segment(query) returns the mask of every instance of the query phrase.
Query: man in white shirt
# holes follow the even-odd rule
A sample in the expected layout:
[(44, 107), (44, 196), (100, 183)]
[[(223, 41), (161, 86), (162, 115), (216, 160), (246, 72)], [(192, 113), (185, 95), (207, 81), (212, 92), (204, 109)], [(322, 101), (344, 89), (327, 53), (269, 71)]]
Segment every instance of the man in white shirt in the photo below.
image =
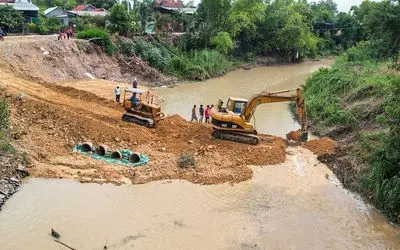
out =
[(117, 87), (116, 85), (115, 92), (114, 90), (116, 98), (116, 102), (119, 103), (120, 101), (121, 90), (118, 85)]

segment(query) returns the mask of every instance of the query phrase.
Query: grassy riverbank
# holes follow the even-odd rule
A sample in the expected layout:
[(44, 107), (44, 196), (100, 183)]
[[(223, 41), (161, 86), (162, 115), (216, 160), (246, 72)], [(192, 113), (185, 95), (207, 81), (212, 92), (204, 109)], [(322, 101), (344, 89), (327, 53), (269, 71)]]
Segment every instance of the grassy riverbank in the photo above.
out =
[(390, 60), (390, 51), (385, 50), (381, 42), (361, 42), (355, 47), (350, 49), (336, 60), (335, 64), (329, 69), (321, 69), (308, 79), (304, 87), (307, 104), (308, 115), (313, 124), (315, 134), (331, 136), (338, 140), (341, 148), (336, 156), (326, 159), (347, 188), (354, 190), (362, 194), (376, 205), (390, 220), (400, 223), (400, 82), (400, 74), (399, 67)]

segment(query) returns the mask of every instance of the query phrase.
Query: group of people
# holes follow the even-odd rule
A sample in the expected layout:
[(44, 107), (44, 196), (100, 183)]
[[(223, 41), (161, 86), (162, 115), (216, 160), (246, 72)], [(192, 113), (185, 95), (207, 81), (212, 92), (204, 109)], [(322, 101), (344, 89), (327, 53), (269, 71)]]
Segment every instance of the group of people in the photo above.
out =
[(72, 28), (70, 27), (69, 27), (63, 31), (60, 31), (59, 33), (58, 40), (63, 40), (67, 39), (74, 38), (75, 35)]
[[(205, 123), (211, 123), (211, 110), (213, 109), (214, 105), (207, 105), (205, 109), (204, 108), (203, 104), (201, 104), (198, 110), (199, 117), (198, 119), (197, 112), (197, 107), (195, 104), (193, 108), (192, 107), (192, 112), (191, 121), (195, 121), (201, 123), (203, 123), (203, 119)], [(204, 119), (205, 117), (205, 121)]]

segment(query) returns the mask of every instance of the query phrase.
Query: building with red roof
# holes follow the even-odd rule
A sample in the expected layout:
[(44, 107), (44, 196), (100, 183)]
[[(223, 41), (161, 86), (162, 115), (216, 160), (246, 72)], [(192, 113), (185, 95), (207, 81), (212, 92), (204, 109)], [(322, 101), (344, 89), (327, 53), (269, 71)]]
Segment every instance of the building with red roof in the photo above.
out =
[(175, 9), (184, 8), (184, 4), (179, 0), (156, 0), (155, 3), (155, 7), (162, 8)]

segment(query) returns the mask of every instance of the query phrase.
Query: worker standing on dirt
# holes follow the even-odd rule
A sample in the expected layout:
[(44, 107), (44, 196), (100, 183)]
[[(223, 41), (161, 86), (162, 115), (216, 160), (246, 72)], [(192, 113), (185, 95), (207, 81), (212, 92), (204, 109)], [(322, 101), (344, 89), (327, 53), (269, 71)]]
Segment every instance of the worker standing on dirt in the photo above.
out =
[(71, 37), (72, 39), (72, 30), (69, 26), (69, 29), (68, 27), (66, 31), (67, 37), (68, 41)]
[(205, 111), (205, 123), (209, 123), (210, 115), (210, 107), (208, 104)]
[(133, 88), (137, 88), (138, 84), (138, 82), (136, 78), (134, 78), (132, 85)]
[(197, 123), (198, 120), (196, 112), (196, 105), (194, 105), (193, 109), (192, 107), (192, 112), (191, 121), (196, 121)]
[(119, 104), (120, 100), (121, 90), (119, 87), (120, 86), (116, 86), (115, 90), (114, 93), (115, 91), (116, 102), (118, 102)]
[(202, 104), (201, 103), (199, 110), (199, 118), (200, 116), (199, 121), (201, 123), (203, 123), (204, 113), (204, 109)]

